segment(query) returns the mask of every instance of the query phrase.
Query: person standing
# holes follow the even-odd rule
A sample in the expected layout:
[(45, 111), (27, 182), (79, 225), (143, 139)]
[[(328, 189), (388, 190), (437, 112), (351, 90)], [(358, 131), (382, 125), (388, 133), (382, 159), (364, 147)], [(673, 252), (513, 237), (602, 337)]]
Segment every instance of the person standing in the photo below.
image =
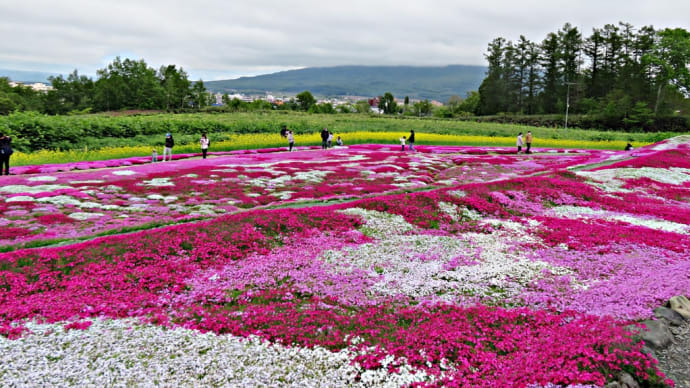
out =
[(4, 169), (4, 175), (10, 175), (9, 169), (10, 163), (10, 157), (13, 152), (11, 145), (11, 137), (7, 136), (0, 132), (0, 175), (2, 175)]
[(410, 130), (410, 134), (407, 140), (409, 144), (409, 145), (408, 149), (411, 151), (416, 151), (414, 148), (415, 137), (415, 133), (414, 130)]
[(174, 146), (174, 140), (170, 132), (166, 134), (165, 143), (163, 157), (163, 162), (167, 161), (166, 160), (166, 155), (169, 155), (169, 160), (172, 161), (172, 149)]
[(206, 159), (209, 146), (210, 146), (210, 141), (207, 137), (206, 133), (202, 133), (201, 139), (200, 140), (200, 144), (202, 152), (202, 159)]
[(401, 151), (405, 151), (405, 146), (406, 138), (407, 137), (403, 136), (399, 139), (401, 143)]
[(528, 131), (526, 135), (525, 141), (526, 145), (526, 149), (525, 153), (530, 155), (531, 151), (530, 152), (533, 137), (532, 136), (531, 131)]
[(289, 144), (289, 152), (292, 152), (294, 144), (294, 136), (292, 131), (287, 131), (287, 137)]
[(327, 149), (327, 143), (329, 135), (329, 132), (325, 126), (321, 132), (322, 145), (322, 149)]
[(522, 132), (519, 132), (517, 139), (516, 146), (517, 144), (517, 153), (519, 154), (521, 151), (524, 144), (523, 141)]
[(332, 148), (333, 140), (333, 136), (332, 132), (329, 131), (328, 137), (327, 140), (327, 148)]

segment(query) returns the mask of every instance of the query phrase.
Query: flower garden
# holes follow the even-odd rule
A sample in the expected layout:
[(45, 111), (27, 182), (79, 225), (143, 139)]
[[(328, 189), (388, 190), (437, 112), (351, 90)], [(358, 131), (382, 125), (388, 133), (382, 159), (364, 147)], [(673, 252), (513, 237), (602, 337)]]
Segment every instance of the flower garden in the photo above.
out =
[(57, 165), (16, 167), (14, 176), (0, 177), (0, 377), (4, 385), (379, 386), (566, 387), (603, 386), (624, 371), (647, 386), (671, 385), (632, 333), (634, 322), (652, 317), (652, 310), (673, 296), (690, 294), (690, 138), (680, 137), (632, 151), (539, 149), (527, 156), (502, 147), (417, 146), (418, 152), (400, 152), (399, 146), (359, 145), (322, 151), (305, 147), (289, 154), (279, 149), (223, 152), (205, 160), (179, 155), (173, 162), (151, 163), (146, 157)]

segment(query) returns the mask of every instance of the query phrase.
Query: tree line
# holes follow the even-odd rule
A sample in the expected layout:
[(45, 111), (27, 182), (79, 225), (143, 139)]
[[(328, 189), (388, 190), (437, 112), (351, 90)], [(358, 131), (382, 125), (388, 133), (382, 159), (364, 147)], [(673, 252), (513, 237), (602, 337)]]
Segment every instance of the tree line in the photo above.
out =
[(522, 115), (569, 113), (596, 115), (603, 119), (642, 126), (651, 122), (655, 117), (672, 115), (678, 112), (688, 113), (690, 90), (690, 33), (682, 28), (656, 30), (651, 25), (637, 29), (630, 24), (621, 22), (617, 25), (609, 24), (595, 29), (585, 38), (576, 26), (566, 23), (559, 31), (550, 33), (540, 42), (529, 41), (523, 34), (514, 42), (499, 36), (490, 42), (485, 57), (488, 63), (487, 75), (479, 88), (479, 102), (474, 113), (480, 115), (494, 115), (500, 113), (513, 113)]
[(26, 86), (11, 87), (7, 78), (0, 77), (0, 114), (7, 114), (13, 111), (35, 111), (53, 115), (80, 112), (122, 110), (126, 109), (177, 110), (188, 108), (201, 108), (210, 104), (210, 96), (201, 80), (194, 82), (190, 81), (187, 73), (175, 65), (162, 66), (157, 70), (148, 66), (144, 60), (122, 59), (117, 57), (105, 68), (97, 70), (97, 80), (80, 74), (75, 70), (65, 78), (62, 75), (48, 78), (53, 88), (46, 92), (37, 92)]

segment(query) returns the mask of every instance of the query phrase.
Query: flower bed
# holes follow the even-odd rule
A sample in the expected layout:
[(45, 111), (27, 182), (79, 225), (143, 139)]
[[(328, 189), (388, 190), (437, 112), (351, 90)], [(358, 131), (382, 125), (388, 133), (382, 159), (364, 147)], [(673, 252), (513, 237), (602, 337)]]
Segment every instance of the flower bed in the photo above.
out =
[[(216, 211), (208, 220), (106, 237), (67, 246), (17, 250), (0, 254), (0, 331), (9, 339), (0, 339), (7, 363), (25, 363), (24, 358), (56, 342), (91, 361), (82, 373), (94, 384), (103, 380), (101, 359), (111, 352), (121, 365), (118, 380), (143, 384), (151, 381), (140, 370), (155, 363), (155, 380), (172, 384), (323, 384), (366, 386), (602, 386), (623, 371), (654, 387), (665, 380), (627, 328), (631, 321), (650, 317), (653, 309), (671, 296), (690, 291), (690, 261), (686, 254), (690, 241), (690, 208), (682, 195), (673, 199), (657, 195), (655, 189), (630, 191), (616, 175), (595, 175), (619, 167), (573, 173), (562, 168), (615, 160), (622, 154), (608, 152), (524, 155), (429, 152), (411, 154), (364, 146), (325, 152), (265, 153), (200, 161), (188, 161), (94, 172), (56, 174), (27, 183), (2, 206), (12, 235), (19, 236), (22, 218), (51, 228), (66, 221), (79, 227), (90, 220), (64, 216), (35, 215), (43, 197), (108, 206), (131, 196), (155, 195), (161, 214), (172, 214), (171, 204), (218, 205), (230, 196), (238, 200), (232, 206), (249, 208), (231, 215)], [(298, 208), (253, 209), (258, 206), (289, 201), (273, 194), (292, 190), (289, 200), (355, 197), (367, 192), (373, 196), (339, 204)], [(197, 369), (165, 372), (174, 362), (163, 360), (179, 352), (155, 341), (161, 332), (153, 326), (170, 327), (169, 340), (196, 354), (182, 355), (199, 363)], [(222, 353), (227, 346), (240, 359), (254, 352), (263, 358), (254, 362), (257, 374), (250, 378), (243, 371), (223, 372), (216, 366), (230, 361)], [(32, 367), (42, 374), (74, 364), (73, 354), (65, 354)], [(134, 359), (123, 350), (153, 343), (152, 360)], [(635, 183), (652, 187), (663, 174), (658, 170)], [(410, 193), (391, 193), (403, 184), (434, 189)], [(100, 335), (111, 338), (115, 351), (93, 345)], [(304, 364), (297, 372), (284, 355), (292, 351)], [(0, 368), (0, 375), (17, 384), (24, 377)], [(127, 326), (140, 333), (133, 344), (121, 333)], [(662, 183), (684, 193), (684, 179)], [(54, 384), (66, 384), (75, 376), (66, 370)], [(658, 150), (669, 158), (684, 158), (684, 154)], [(32, 177), (9, 177), (15, 186)], [(246, 337), (244, 352), (234, 343)]]
[(570, 152), (566, 154), (506, 155), (496, 153), (475, 155), (472, 147), (444, 147), (420, 146), (420, 153), (389, 152), (386, 146), (362, 145), (330, 150), (326, 153), (302, 151), (290, 154), (273, 152), (237, 152), (209, 159), (182, 159), (172, 162), (142, 164), (149, 159), (136, 158), (41, 167), (42, 175), (22, 175), (2, 177), (3, 184), (0, 188), (0, 225), (22, 231), (20, 233), (0, 235), (0, 246), (79, 238), (217, 216), (251, 208), (280, 205), (290, 202), (309, 202), (356, 198), (400, 191), (416, 190), (501, 179), (523, 175), (542, 173), (594, 160), (602, 160), (618, 153), (607, 151)]

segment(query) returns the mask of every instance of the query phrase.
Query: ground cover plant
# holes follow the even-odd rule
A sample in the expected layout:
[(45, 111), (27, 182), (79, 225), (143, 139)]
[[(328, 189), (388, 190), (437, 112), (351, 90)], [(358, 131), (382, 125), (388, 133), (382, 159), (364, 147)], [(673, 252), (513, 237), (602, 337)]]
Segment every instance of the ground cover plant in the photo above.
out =
[[(170, 223), (213, 217), (243, 209), (285, 204), (330, 201), (404, 191), (413, 191), (548, 172), (566, 166), (605, 160), (621, 156), (618, 152), (591, 150), (565, 150), (527, 155), (515, 155), (512, 148), (442, 147), (417, 146), (418, 153), (398, 152), (398, 146), (356, 145), (345, 148), (336, 148), (324, 153), (302, 148), (299, 152), (285, 153), (283, 149), (248, 150), (216, 155), (212, 158), (188, 160), (186, 155), (177, 155), (178, 161), (151, 163), (151, 158), (135, 158), (93, 162), (82, 162), (53, 165), (15, 167), (13, 171), (19, 175), (6, 177), (0, 191), (5, 198), (0, 208), (0, 224), (6, 228), (0, 234), (0, 247), (12, 245), (50, 243), (56, 240), (80, 238), (126, 229), (131, 230)], [(58, 170), (64, 173), (50, 175)]]
[[(151, 160), (152, 151), (156, 149), (158, 154), (162, 154), (162, 146), (160, 138), (149, 142), (140, 139), (139, 145), (97, 148), (87, 148), (66, 150), (42, 150), (30, 153), (16, 152), (12, 159), (12, 166), (24, 166), (54, 164), (62, 164), (66, 162), (101, 161), (128, 158), (133, 162), (146, 162)], [(287, 141), (276, 132), (256, 134), (229, 134), (225, 133), (211, 135), (213, 145), (211, 154), (257, 149), (281, 148)], [(514, 136), (463, 135), (431, 133), (421, 135), (417, 135), (418, 145), (451, 145), (460, 146), (511, 147), (516, 141)], [(586, 140), (571, 138), (548, 138), (539, 140), (539, 146), (551, 148), (619, 150), (624, 149), (628, 141), (620, 140)], [(398, 132), (383, 132), (356, 131), (341, 134), (348, 145), (371, 144), (399, 144), (399, 139), (410, 133)], [(174, 147), (178, 157), (198, 157), (200, 153), (197, 136), (186, 136), (186, 143)], [(300, 147), (320, 147), (321, 141), (319, 132), (299, 134), (296, 140)], [(650, 144), (646, 142), (633, 141), (635, 147)]]
[[(672, 296), (689, 293), (690, 197), (689, 138), (678, 138), (631, 152), (587, 150), (568, 151), (538, 149), (536, 154), (509, 154), (501, 148), (419, 146), (420, 153), (401, 152), (398, 147), (371, 144), (334, 150), (306, 150), (290, 153), (259, 152), (213, 158), (80, 171), (58, 171), (3, 177), (2, 209), (6, 245), (24, 238), (33, 224), (38, 239), (54, 230), (81, 230), (85, 236), (100, 231), (84, 213), (111, 220), (134, 218), (133, 224), (207, 216), (204, 220), (57, 246), (0, 253), (0, 381), (20, 385), (39, 380), (47, 384), (109, 383), (165, 385), (506, 386), (533, 387), (602, 386), (625, 371), (646, 386), (671, 386), (628, 327), (632, 322), (652, 316), (652, 309)], [(143, 198), (144, 212), (126, 210), (131, 197)]]

